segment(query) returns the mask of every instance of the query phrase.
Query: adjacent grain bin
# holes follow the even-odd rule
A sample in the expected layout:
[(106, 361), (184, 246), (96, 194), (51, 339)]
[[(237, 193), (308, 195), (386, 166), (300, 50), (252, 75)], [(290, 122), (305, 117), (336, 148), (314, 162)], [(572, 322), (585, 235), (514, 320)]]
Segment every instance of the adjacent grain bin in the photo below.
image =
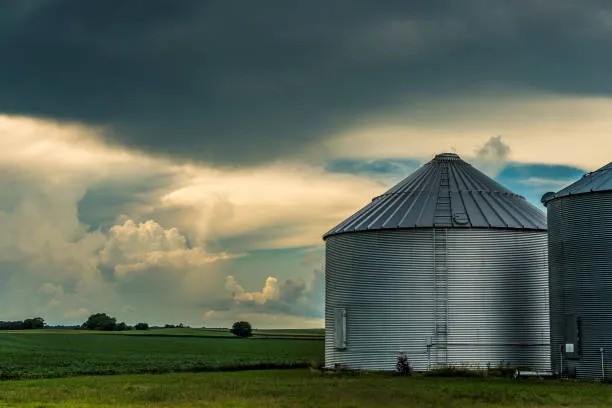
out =
[(551, 330), (551, 354), (553, 371), (574, 377), (594, 379), (612, 378), (612, 162), (596, 171), (585, 175), (581, 179), (556, 193), (546, 193), (542, 199), (548, 210)]
[(544, 214), (520, 196), (513, 193), (471, 166), (455, 154), (446, 153), (438, 155), (411, 175), (324, 235), (326, 242), (326, 312), (325, 351), (326, 367), (340, 366), (349, 369), (394, 370), (399, 353), (406, 353), (414, 370), (422, 370), (450, 365), (483, 368), (488, 364), (494, 367), (500, 364), (550, 370), (547, 250), (546, 218)]

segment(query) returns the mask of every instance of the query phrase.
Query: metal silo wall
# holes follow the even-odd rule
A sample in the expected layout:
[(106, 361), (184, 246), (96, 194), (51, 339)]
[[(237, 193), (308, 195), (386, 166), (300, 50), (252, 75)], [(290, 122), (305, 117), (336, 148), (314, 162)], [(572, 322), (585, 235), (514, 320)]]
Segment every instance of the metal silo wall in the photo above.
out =
[(490, 363), (494, 366), (501, 364), (546, 370), (550, 369), (550, 341), (547, 252), (547, 236), (545, 231), (524, 231), (475, 230), (461, 230), (449, 235), (449, 305), (449, 359), (454, 363), (474, 365)]
[[(550, 277), (551, 337), (551, 358), (554, 372), (558, 372), (563, 364), (564, 369), (571, 368), (579, 378), (602, 379), (602, 369), (600, 348), (604, 347), (604, 364), (608, 379), (612, 378), (612, 192), (598, 192), (596, 193), (563, 197), (549, 201), (548, 206)], [(561, 351), (566, 339), (566, 320), (569, 316), (580, 317), (582, 329), (582, 343), (581, 352), (577, 359), (566, 358)]]
[[(434, 337), (434, 258), (434, 229), (406, 229), (338, 234), (328, 237), (326, 243), (326, 334), (325, 349), (326, 367), (339, 363), (350, 369), (394, 370), (398, 353), (405, 352), (416, 371), (444, 364), (436, 358), (436, 347), (431, 347), (429, 355), (427, 345)], [(544, 369), (550, 369), (547, 250), (547, 239), (545, 231), (447, 229), (448, 297), (447, 363), (453, 365), (485, 367), (489, 362), (493, 367), (502, 362), (520, 366)], [(334, 343), (334, 311), (337, 307), (347, 310), (347, 350), (336, 350)]]

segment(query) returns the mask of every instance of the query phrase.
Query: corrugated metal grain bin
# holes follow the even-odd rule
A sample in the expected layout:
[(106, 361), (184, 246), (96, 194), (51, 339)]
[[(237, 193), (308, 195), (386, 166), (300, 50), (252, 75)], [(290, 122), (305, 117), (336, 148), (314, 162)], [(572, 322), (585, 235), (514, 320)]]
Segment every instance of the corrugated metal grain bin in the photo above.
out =
[(546, 193), (542, 199), (548, 210), (551, 330), (551, 357), (553, 370), (574, 377), (595, 379), (612, 378), (612, 162), (596, 171), (585, 175), (581, 179), (556, 193)]
[(342, 366), (349, 369), (394, 370), (399, 353), (405, 353), (414, 369), (421, 370), (449, 365), (484, 368), (488, 364), (494, 367), (500, 364), (550, 370), (547, 250), (546, 218), (544, 214), (525, 200), (497, 183), (452, 153), (441, 154), (326, 234), (326, 320), (325, 349), (326, 367)]

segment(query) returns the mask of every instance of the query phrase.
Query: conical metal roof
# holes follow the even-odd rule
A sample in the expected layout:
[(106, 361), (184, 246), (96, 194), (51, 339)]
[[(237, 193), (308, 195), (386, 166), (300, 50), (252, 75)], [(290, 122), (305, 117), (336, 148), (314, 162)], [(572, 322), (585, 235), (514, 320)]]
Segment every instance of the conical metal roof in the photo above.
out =
[(324, 239), (331, 235), (348, 232), (372, 230), (412, 228), (489, 228), (546, 230), (546, 215), (519, 195), (513, 193), (464, 161), (458, 155), (451, 153), (444, 153), (438, 155), (411, 175), (380, 196), (374, 198), (372, 202), (325, 234)]
[(542, 198), (542, 203), (546, 204), (553, 199), (566, 196), (583, 194), (602, 191), (612, 191), (612, 161), (610, 163), (595, 171), (586, 174), (579, 180), (556, 193), (552, 192), (546, 193)]

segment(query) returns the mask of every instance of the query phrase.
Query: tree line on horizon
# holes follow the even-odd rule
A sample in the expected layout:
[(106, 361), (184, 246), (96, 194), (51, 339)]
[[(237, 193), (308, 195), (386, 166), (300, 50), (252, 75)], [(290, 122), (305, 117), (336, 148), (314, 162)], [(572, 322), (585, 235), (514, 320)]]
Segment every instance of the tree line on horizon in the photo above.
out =
[(43, 318), (39, 317), (35, 317), (33, 318), (29, 318), (22, 321), (0, 321), (0, 330), (24, 330), (39, 329), (43, 329), (45, 325)]
[[(151, 328), (147, 322), (139, 322), (132, 327), (124, 322), (117, 322), (117, 319), (105, 313), (96, 313), (89, 316), (87, 320), (80, 325), (47, 325), (42, 317), (38, 317), (28, 318), (23, 320), (9, 321), (0, 321), (0, 330), (16, 330), (49, 329), (80, 329), (106, 331), (146, 330)], [(180, 323), (178, 324), (166, 324), (160, 327), (152, 327), (155, 328), (190, 328), (190, 326)]]
[[(10, 321), (0, 321), (0, 330), (26, 330), (50, 328), (59, 328), (82, 329), (109, 331), (142, 330), (149, 330), (149, 323), (140, 322), (133, 326), (128, 325), (124, 322), (117, 323), (116, 318), (110, 316), (105, 313), (96, 313), (91, 315), (83, 324), (75, 326), (46, 326), (43, 318), (39, 317), (29, 318), (24, 320)], [(178, 327), (180, 326), (166, 325), (168, 327)], [(180, 327), (183, 327), (181, 323)]]
[(133, 326), (129, 326), (124, 322), (117, 323), (116, 318), (110, 316), (105, 313), (96, 313), (89, 316), (89, 317), (81, 326), (81, 328), (90, 330), (111, 331), (123, 331), (135, 329), (136, 330), (148, 330), (149, 327), (148, 323), (140, 322)]

